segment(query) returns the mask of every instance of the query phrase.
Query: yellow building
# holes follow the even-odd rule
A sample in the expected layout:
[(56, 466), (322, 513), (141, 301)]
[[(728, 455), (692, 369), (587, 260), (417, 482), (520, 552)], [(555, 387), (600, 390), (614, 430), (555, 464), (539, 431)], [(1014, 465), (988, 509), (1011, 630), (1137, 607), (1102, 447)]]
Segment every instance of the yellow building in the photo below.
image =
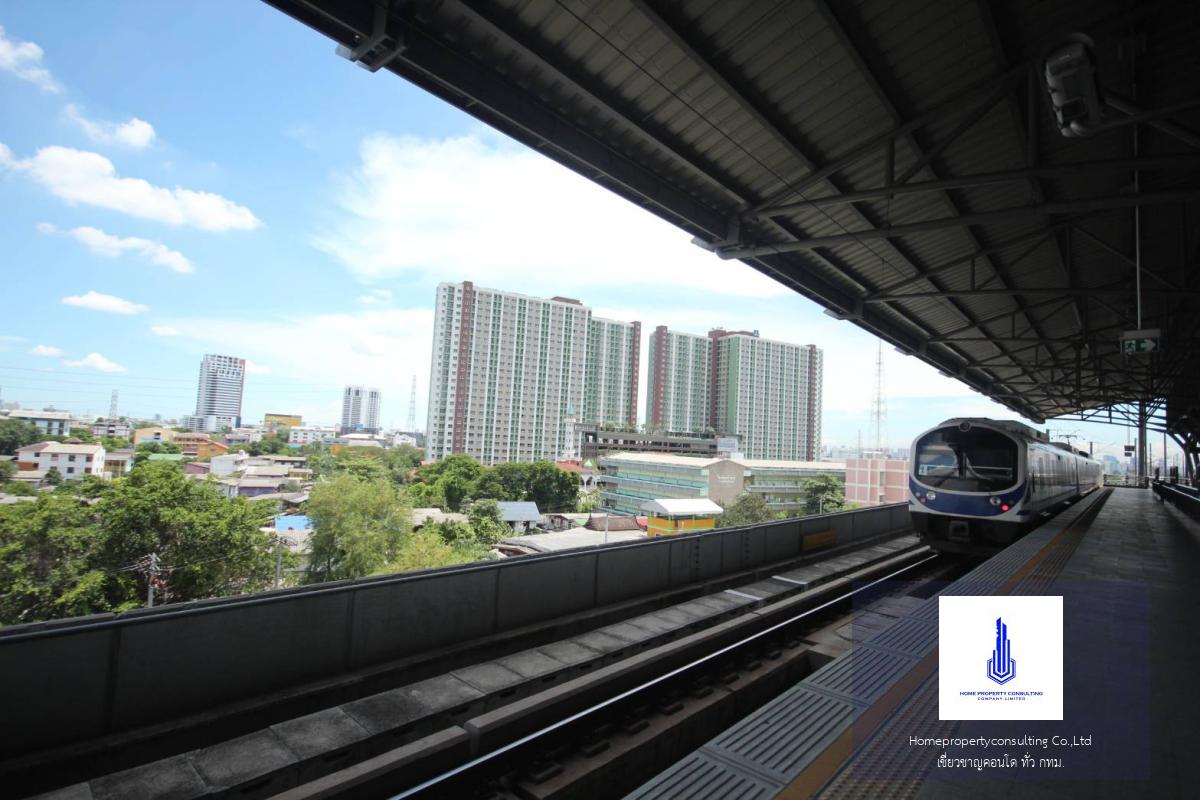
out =
[(169, 428), (159, 427), (137, 428), (133, 433), (133, 442), (135, 446), (144, 442), (173, 442), (177, 432)]
[(303, 424), (301, 415), (266, 413), (263, 419), (263, 426), (270, 431), (275, 431), (282, 427), (290, 428), (301, 427)]
[(695, 533), (715, 529), (716, 517), (723, 513), (723, 508), (711, 500), (704, 498), (686, 498), (682, 499), (666, 498), (647, 501), (641, 505), (641, 511), (647, 515), (647, 535), (652, 538), (658, 536)]

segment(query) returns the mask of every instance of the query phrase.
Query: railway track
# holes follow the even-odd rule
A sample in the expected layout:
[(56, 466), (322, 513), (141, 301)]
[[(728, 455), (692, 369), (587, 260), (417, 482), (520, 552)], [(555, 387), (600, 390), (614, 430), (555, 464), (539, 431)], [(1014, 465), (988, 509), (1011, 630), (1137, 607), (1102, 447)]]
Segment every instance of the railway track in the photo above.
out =
[[(963, 569), (960, 561), (915, 546), (801, 591), (765, 595), (748, 613), (625, 658), (599, 670), (477, 716), (415, 742), (282, 792), (278, 800), (311, 800), (315, 798), (518, 798), (532, 800), (612, 796), (629, 791), (836, 656), (813, 634), (838, 628), (851, 611), (897, 597), (923, 598)], [(787, 584), (787, 574), (767, 579)], [(761, 582), (742, 588), (762, 591)]]

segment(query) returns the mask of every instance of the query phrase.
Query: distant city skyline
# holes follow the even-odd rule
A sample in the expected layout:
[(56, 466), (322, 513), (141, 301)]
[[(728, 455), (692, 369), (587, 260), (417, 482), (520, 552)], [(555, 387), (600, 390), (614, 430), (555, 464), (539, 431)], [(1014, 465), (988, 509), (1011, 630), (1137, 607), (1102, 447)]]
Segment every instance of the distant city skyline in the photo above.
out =
[[(823, 443), (852, 445), (869, 424), (876, 339), (743, 263), (723, 260), (691, 244), (689, 235), (384, 71), (372, 74), (334, 55), (329, 40), (260, 3), (229, 4), (216, 11), (206, 4), (77, 4), (67, 16), (51, 3), (21, 3), (0, 9), (1, 43), (30, 60), (19, 69), (0, 64), (0, 105), (11, 111), (0, 126), (0, 234), (5, 243), (11, 301), (0, 325), (0, 399), (104, 416), (112, 389), (119, 389), (125, 414), (179, 419), (194, 410), (197, 361), (207, 352), (245, 357), (243, 419), (286, 408), (313, 424), (338, 424), (344, 386), (369, 380), (389, 398), (380, 426), (402, 428), (413, 373), (417, 375), (417, 420), (426, 418), (434, 312), (430, 300), (439, 282), (468, 280), (534, 296), (580, 298), (600, 318), (689, 331), (754, 328), (779, 341), (817, 344), (825, 353)], [(889, 443), (895, 448), (945, 418), (967, 415), (1017, 417), (920, 361), (885, 348)], [(1127, 435), (1121, 427), (1050, 422), (1118, 452)], [(649, 335), (639, 337), (637, 382), (645, 391)], [(645, 421), (645, 402), (637, 398), (637, 419)]]

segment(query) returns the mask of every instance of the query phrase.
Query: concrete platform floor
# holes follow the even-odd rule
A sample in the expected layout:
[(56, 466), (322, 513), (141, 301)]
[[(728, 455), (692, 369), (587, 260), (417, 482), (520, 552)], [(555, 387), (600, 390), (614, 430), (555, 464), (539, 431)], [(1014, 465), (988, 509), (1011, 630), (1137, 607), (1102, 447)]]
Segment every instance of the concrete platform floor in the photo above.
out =
[[(938, 722), (936, 676), (918, 689), (817, 795), (822, 798), (904, 797), (932, 800), (967, 798), (1181, 798), (1200, 797), (1200, 687), (1200, 525), (1147, 490), (1116, 489), (1076, 542), (1059, 543), (1070, 550), (1047, 557), (1057, 575), (1028, 576), (1012, 593), (1058, 595), (1064, 597), (1064, 719), (1060, 722)], [(955, 769), (937, 767), (938, 748), (912, 748), (908, 736), (943, 737), (1013, 736), (1022, 734), (1038, 737), (1092, 737), (1092, 745), (1031, 750), (1030, 755), (1060, 757), (1064, 765), (1055, 768)], [(1000, 752), (956, 750), (949, 756), (999, 756)], [(1020, 759), (1029, 748), (1006, 748), (1008, 754)]]

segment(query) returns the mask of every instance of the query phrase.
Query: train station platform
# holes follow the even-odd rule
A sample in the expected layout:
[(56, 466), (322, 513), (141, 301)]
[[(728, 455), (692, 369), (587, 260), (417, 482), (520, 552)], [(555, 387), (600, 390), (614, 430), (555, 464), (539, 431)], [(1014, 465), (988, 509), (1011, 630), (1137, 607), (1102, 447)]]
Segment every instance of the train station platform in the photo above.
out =
[[(742, 798), (1007, 798), (1193, 797), (1200, 784), (1200, 762), (1192, 754), (1200, 729), (1200, 695), (1193, 686), (1200, 650), (1197, 623), (1200, 613), (1200, 523), (1147, 489), (1113, 489), (1094, 493), (952, 583), (883, 630), (866, 635), (855, 646), (630, 794), (637, 798), (734, 796)], [(940, 596), (987, 595), (1060, 595), (1063, 599), (1063, 719), (1059, 721), (956, 721), (939, 719), (938, 614)]]

